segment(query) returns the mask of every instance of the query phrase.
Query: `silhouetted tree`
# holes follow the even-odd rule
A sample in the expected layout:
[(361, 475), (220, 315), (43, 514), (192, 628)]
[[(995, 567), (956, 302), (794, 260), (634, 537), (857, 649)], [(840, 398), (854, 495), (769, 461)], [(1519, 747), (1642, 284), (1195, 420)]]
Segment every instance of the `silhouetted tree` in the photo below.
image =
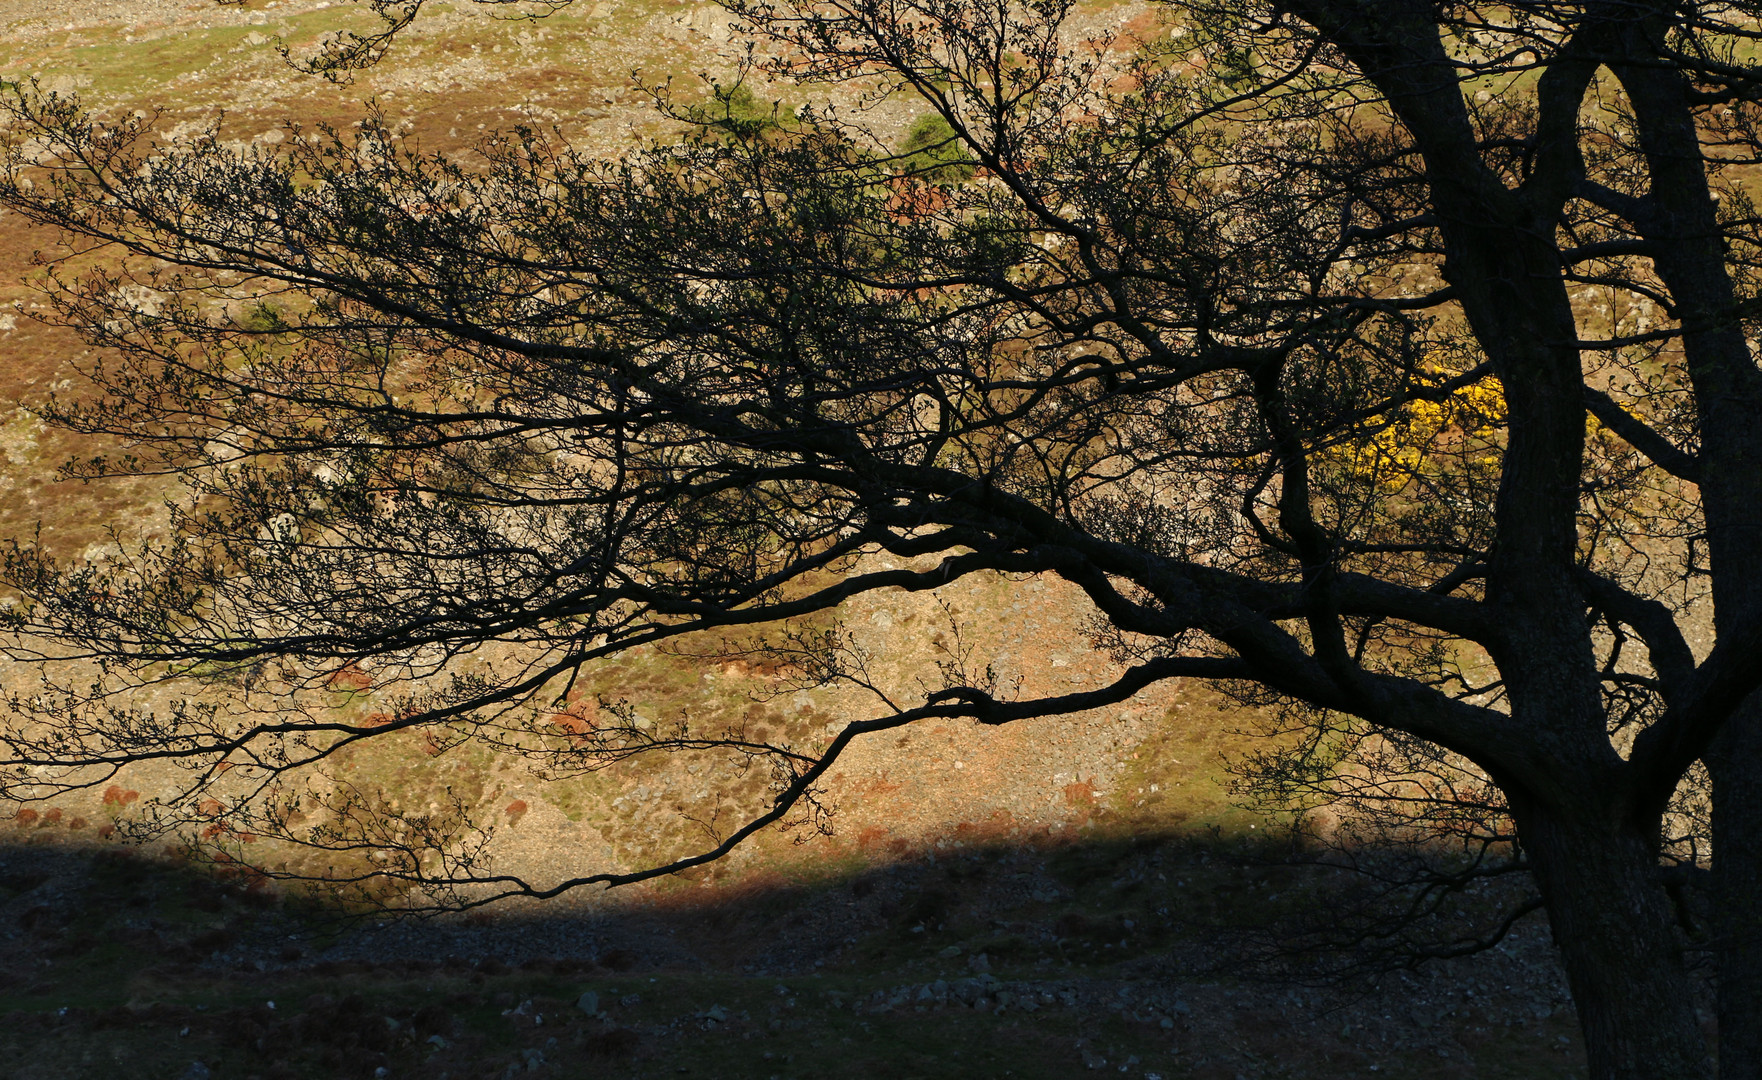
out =
[[(1699, 759), (1712, 781), (1723, 1072), (1762, 1069), (1762, 391), (1747, 322), (1755, 315), (1756, 216), (1743, 185), (1757, 149), (1756, 5), (1600, 1), (1180, 3), (1133, 55), (1064, 31), (1063, 2), (732, 0), (777, 77), (872, 97), (909, 92), (941, 120), (896, 154), (828, 109), (785, 123), (728, 123), (611, 162), (528, 131), (490, 139), (473, 167), (420, 155), (375, 121), (350, 138), (301, 132), (275, 152), (152, 142), (151, 119), (98, 125), (66, 99), (27, 92), (11, 104), (6, 206), (112, 256), (49, 287), (59, 315), (97, 348), (93, 395), (51, 401), (44, 415), (71, 430), (122, 440), (128, 452), (73, 465), (72, 476), (176, 475), (189, 491), (164, 539), (83, 564), (16, 545), (4, 577), (26, 599), (7, 614), (27, 640), (102, 663), (93, 689), (21, 698), (7, 738), (18, 784), (89, 783), (105, 769), (165, 757), (193, 767), (166, 824), (205, 813), (293, 841), (373, 851), (382, 878), (427, 887), (461, 883), (531, 893), (631, 881), (720, 857), (756, 829), (802, 808), (852, 739), (932, 717), (993, 724), (1114, 703), (1183, 676), (1302, 707), (1313, 737), (1268, 774), (1330, 781), (1352, 754), (1405, 755), (1413, 803), (1509, 814), (1565, 959), (1596, 1078), (1706, 1075), (1707, 1052), (1661, 867), (1672, 794)], [(933, 590), (973, 574), (1055, 574), (1081, 587), (1118, 676), (1075, 693), (1012, 697), (979, 665), (951, 660), (921, 701), (887, 703), (821, 746), (644, 725), (629, 713), (562, 744), (542, 742), (529, 716), (596, 660), (642, 644), (721, 634), (729, 652), (764, 654), (803, 684), (866, 680), (863, 657), (837, 629), (804, 620), (876, 589)], [(392, 811), (333, 794), (315, 820), (286, 779), (363, 740), (426, 731), (439, 747), (475, 740), (583, 769), (640, 753), (730, 751), (777, 771), (772, 807), (702, 851), (643, 871), (586, 875), (547, 891), (481, 870), (457, 845), (457, 815)], [(301, 690), (375, 664), (375, 678), (409, 681), (395, 714), (356, 724), (311, 707)], [(311, 65), (335, 75), (372, 60), (421, 6), (383, 3), (385, 35), (339, 42)], [(170, 708), (126, 705), (140, 683), (228, 678), (236, 688)], [(909, 560), (905, 569), (856, 566), (876, 551)]]

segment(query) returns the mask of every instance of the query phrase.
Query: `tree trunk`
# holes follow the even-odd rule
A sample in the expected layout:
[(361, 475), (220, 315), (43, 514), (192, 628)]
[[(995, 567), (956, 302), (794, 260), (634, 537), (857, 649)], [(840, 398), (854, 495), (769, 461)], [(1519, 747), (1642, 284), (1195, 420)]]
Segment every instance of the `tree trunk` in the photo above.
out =
[(1714, 928), (1717, 958), (1719, 1080), (1762, 1080), (1762, 697), (1752, 696), (1721, 734), (1705, 758), (1712, 781), (1713, 817), (1715, 830), (1713, 858)]
[(1655, 843), (1638, 829), (1595, 817), (1591, 807), (1575, 807), (1566, 814), (1532, 806), (1517, 819), (1544, 895), (1584, 1035), (1592, 1080), (1674, 1080), (1712, 1076), (1706, 1044), (1700, 1033), (1671, 906), (1658, 880)]
[[(1762, 610), (1762, 582), (1755, 573), (1762, 553), (1756, 510), (1762, 503), (1762, 381), (1741, 321), (1691, 100), (1692, 85), (1682, 71), (1657, 62), (1656, 45), (1663, 35), (1636, 23), (1626, 44), (1639, 63), (1614, 66), (1634, 108), (1652, 179), (1651, 212), (1644, 225), (1647, 238), (1655, 243), (1655, 265), (1674, 297), (1699, 414), (1701, 476), (1699, 486), (1706, 521), (1716, 628), (1725, 629)], [(1720, 1076), (1726, 1080), (1762, 1080), (1762, 701), (1753, 696), (1731, 719), (1703, 757), (1713, 780), (1714, 884), (1720, 1037)]]

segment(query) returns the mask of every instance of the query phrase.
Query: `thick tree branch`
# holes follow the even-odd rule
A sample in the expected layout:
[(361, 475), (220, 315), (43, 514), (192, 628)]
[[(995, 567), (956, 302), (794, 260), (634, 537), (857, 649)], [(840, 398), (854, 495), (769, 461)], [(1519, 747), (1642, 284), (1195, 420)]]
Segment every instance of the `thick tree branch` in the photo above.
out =
[(1599, 421), (1658, 466), (1677, 478), (1698, 484), (1701, 471), (1700, 463), (1695, 457), (1680, 449), (1651, 427), (1624, 409), (1605, 392), (1587, 386), (1584, 390), (1585, 407)]

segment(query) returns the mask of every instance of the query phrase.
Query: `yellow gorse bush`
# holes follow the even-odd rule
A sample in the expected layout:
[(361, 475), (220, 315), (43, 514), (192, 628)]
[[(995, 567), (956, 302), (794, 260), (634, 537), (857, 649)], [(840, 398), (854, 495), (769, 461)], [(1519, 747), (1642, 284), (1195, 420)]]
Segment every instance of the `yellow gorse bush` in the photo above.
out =
[[(1383, 491), (1396, 492), (1418, 479), (1436, 479), (1444, 474), (1467, 469), (1490, 475), (1498, 471), (1506, 408), (1501, 382), (1492, 375), (1479, 382), (1469, 384), (1438, 400), (1416, 398), (1383, 415), (1375, 425), (1362, 429), (1359, 437), (1324, 448), (1320, 460), (1357, 480), (1376, 483)], [(1433, 387), (1455, 376), (1445, 373)]]

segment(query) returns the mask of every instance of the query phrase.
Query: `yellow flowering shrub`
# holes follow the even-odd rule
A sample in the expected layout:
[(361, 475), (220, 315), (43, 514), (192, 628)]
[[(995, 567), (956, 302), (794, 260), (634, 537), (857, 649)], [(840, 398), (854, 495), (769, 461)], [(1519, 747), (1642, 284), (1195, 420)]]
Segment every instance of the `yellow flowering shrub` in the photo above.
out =
[[(1507, 417), (1501, 382), (1491, 376), (1463, 387), (1438, 401), (1418, 397), (1405, 403), (1353, 437), (1325, 448), (1320, 460), (1359, 481), (1372, 481), (1385, 491), (1398, 492), (1415, 480), (1465, 468), (1490, 475), (1498, 471), (1500, 456), (1500, 435)], [(1440, 376), (1439, 383), (1455, 375)]]

